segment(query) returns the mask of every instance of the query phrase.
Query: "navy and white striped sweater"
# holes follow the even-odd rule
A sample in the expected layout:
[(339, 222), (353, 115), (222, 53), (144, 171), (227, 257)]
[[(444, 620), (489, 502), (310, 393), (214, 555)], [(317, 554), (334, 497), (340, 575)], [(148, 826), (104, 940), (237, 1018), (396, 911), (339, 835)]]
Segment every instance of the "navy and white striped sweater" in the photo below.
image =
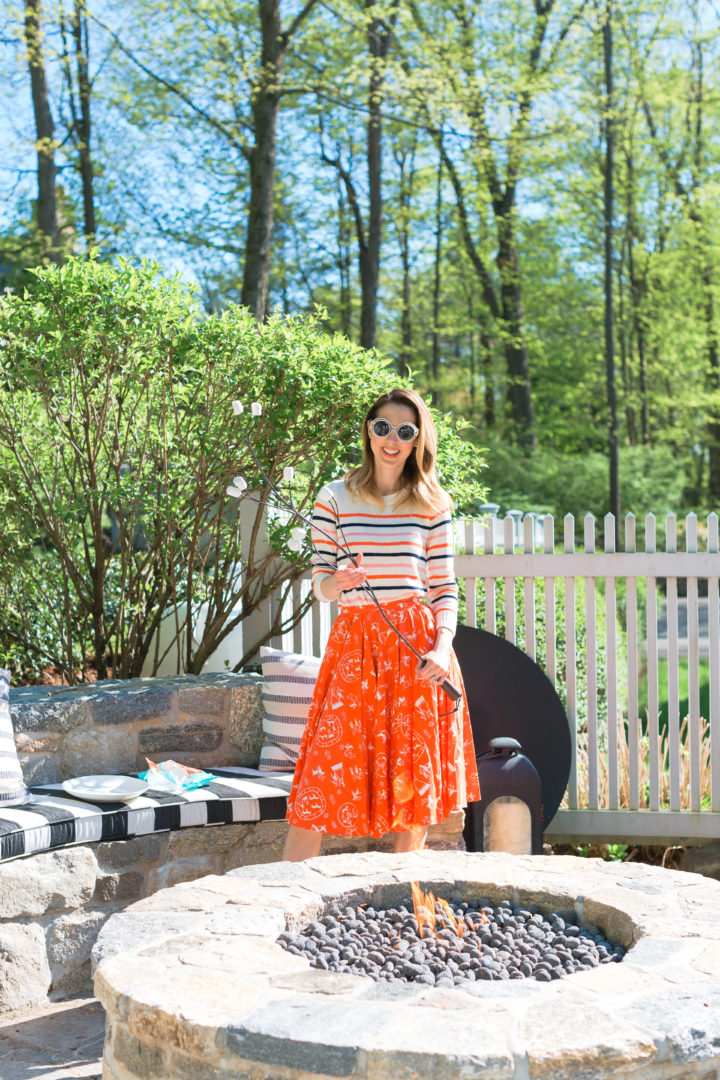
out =
[[(413, 597), (426, 597), (434, 613), (437, 627), (445, 627), (455, 632), (457, 620), (458, 589), (454, 573), (454, 550), (452, 521), (449, 509), (436, 514), (406, 506), (395, 508), (395, 496), (383, 497), (383, 508), (352, 493), (341, 478), (321, 488), (313, 512), (313, 587), (317, 598), (326, 600), (319, 587), (322, 580), (333, 573), (324, 563), (341, 568), (350, 562), (337, 545), (344, 545), (355, 555), (362, 553), (369, 580), (381, 604)], [(343, 592), (340, 599), (341, 606), (372, 604), (370, 596), (361, 589)]]

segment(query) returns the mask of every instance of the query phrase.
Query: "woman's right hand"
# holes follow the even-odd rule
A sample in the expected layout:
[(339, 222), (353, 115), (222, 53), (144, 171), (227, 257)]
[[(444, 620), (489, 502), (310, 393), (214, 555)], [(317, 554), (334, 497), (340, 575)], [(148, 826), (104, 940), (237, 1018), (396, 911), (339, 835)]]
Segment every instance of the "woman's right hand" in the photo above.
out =
[(342, 592), (348, 591), (362, 586), (367, 579), (367, 573), (362, 564), (363, 560), (363, 555), (359, 553), (356, 557), (357, 566), (349, 566), (336, 571), (332, 576), (328, 576), (323, 580), (321, 588), (326, 597), (331, 600), (337, 599)]

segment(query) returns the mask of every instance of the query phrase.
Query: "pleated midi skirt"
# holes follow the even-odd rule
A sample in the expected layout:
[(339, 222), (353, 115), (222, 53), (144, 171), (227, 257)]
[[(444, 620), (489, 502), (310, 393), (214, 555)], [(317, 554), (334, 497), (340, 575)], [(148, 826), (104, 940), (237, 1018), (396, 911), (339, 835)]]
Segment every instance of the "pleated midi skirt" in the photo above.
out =
[[(449, 814), (480, 798), (471, 727), (464, 695), (454, 704), (435, 683), (420, 679), (416, 672), (418, 660), (387, 624), (375, 605), (342, 607), (332, 627), (318, 677), (288, 801), (288, 819), (293, 825), (334, 835), (372, 837), (444, 821)], [(393, 601), (383, 607), (390, 619), (422, 655), (429, 651), (435, 641), (435, 622), (431, 607), (417, 599)], [(462, 687), (461, 672), (453, 653), (450, 676), (455, 685)]]

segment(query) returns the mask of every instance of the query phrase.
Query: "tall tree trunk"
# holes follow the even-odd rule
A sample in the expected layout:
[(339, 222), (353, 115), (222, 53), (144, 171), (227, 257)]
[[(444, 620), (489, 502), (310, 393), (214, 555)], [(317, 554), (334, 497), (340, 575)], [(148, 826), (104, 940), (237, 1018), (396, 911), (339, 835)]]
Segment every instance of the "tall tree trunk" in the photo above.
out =
[(337, 188), (338, 196), (338, 230), (337, 234), (338, 250), (337, 262), (340, 281), (340, 323), (342, 332), (346, 337), (350, 337), (351, 329), (352, 298), (351, 287), (351, 281), (350, 232), (343, 186), (339, 175)]
[(322, 120), (320, 126), (322, 160), (335, 168), (345, 187), (349, 206), (354, 219), (358, 246), (358, 256), (361, 296), (360, 343), (364, 348), (373, 349), (376, 343), (377, 322), (376, 317), (382, 231), (382, 111), (385, 76), (385, 60), (390, 49), (399, 0), (394, 0), (389, 21), (372, 15), (375, 0), (365, 0), (365, 9), (368, 14), (367, 39), (370, 55), (370, 76), (368, 94), (368, 117), (366, 149), (368, 176), (368, 214), (365, 222), (360, 198), (349, 169), (343, 166), (339, 155), (333, 158), (328, 156), (322, 143)]
[[(632, 263), (632, 237), (631, 232), (632, 214), (631, 171), (629, 169), (625, 187), (626, 203), (626, 213), (617, 272), (617, 336), (620, 354), (621, 377), (626, 429), (629, 445), (633, 446), (637, 444), (637, 428), (633, 395), (634, 387), (633, 358), (632, 300), (629, 280)], [(626, 287), (630, 297), (630, 317), (626, 313)], [(626, 264), (628, 281), (626, 286)]]
[[(696, 238), (703, 289), (703, 310), (706, 332), (706, 354), (707, 360), (706, 379), (709, 390), (714, 395), (720, 394), (720, 347), (715, 306), (715, 262), (712, 242), (702, 209), (701, 193), (705, 177), (703, 124), (704, 120), (704, 70), (702, 44), (697, 35), (692, 47), (695, 73), (692, 99), (695, 106), (694, 131), (693, 188), (696, 194), (690, 209), (690, 218), (695, 226)], [(714, 503), (720, 500), (720, 410), (714, 402), (710, 408), (706, 428), (706, 436), (708, 447), (708, 499)], [(696, 36), (698, 33), (698, 13), (696, 4), (694, 10)]]
[(441, 156), (438, 162), (436, 185), (435, 218), (435, 242), (432, 301), (432, 340), (431, 367), (433, 383), (433, 392), (437, 403), (440, 395), (439, 384), (440, 342), (439, 326), (440, 314), (443, 225), (443, 203), (442, 194), (443, 164)]
[[(636, 343), (638, 364), (638, 378), (640, 398), (640, 427), (639, 438), (642, 445), (649, 445), (650, 440), (649, 423), (648, 353), (647, 342), (647, 322), (645, 308), (647, 300), (647, 285), (646, 270), (641, 274), (638, 269), (635, 258), (635, 241), (639, 239), (635, 206), (635, 173), (632, 152), (630, 148), (626, 153), (627, 181), (627, 200), (626, 211), (628, 254), (628, 278), (630, 287), (631, 313), (631, 334)], [(633, 409), (633, 425), (635, 422), (635, 413)]]
[[(360, 251), (360, 270), (362, 289), (360, 342), (364, 348), (374, 348), (376, 344), (377, 322), (377, 299), (379, 278), (383, 207), (382, 190), (382, 119), (385, 73), (385, 62), (391, 45), (393, 29), (397, 13), (397, 3), (394, 3), (390, 21), (370, 14), (367, 30), (367, 36), (370, 58), (370, 77), (368, 99), (367, 153), (369, 207), (365, 246)], [(375, 6), (375, 0), (365, 0), (365, 13), (370, 13)]]
[(406, 229), (405, 234), (401, 241), (402, 283), (401, 343), (400, 354), (400, 371), (403, 378), (408, 377), (411, 365), (413, 346), (411, 297), (411, 282), (409, 248), (409, 238)]
[[(618, 275), (618, 303), (617, 308), (618, 342), (620, 354), (620, 365), (623, 401), (628, 443), (632, 446), (637, 445), (637, 428), (633, 398), (633, 374), (632, 367), (633, 351), (633, 340), (632, 328), (627, 325), (625, 310), (625, 282), (623, 274), (619, 270)], [(627, 246), (624, 242), (623, 249)]]
[[(75, 0), (68, 35), (62, 3), (60, 9), (60, 26), (63, 44), (63, 67), (68, 94), (71, 116), (70, 133), (78, 153), (78, 170), (80, 174), (83, 199), (83, 230), (88, 250), (94, 246), (96, 235), (96, 221), (94, 195), (94, 175), (91, 151), (91, 84), (89, 76), (89, 38), (87, 12), (84, 0)], [(68, 37), (72, 37), (72, 51), (74, 55), (74, 72), (71, 58)]]
[(282, 32), (279, 0), (258, 0), (262, 44), (260, 72), (252, 99), (252, 123), (254, 140), (250, 155), (250, 197), (247, 220), (244, 273), (241, 297), (241, 303), (250, 309), (258, 321), (265, 319), (267, 308), (271, 242), (274, 208), (277, 118), (280, 99), (280, 84), (286, 51), (286, 42)]
[[(707, 238), (705, 222), (700, 214), (694, 215), (691, 211), (691, 217), (699, 229), (698, 244), (701, 262), (700, 269), (703, 292), (703, 312), (706, 333), (707, 383), (711, 392), (716, 395), (720, 393), (720, 352), (715, 307), (715, 267), (712, 250)], [(714, 403), (710, 408), (706, 429), (706, 439), (708, 447), (708, 495), (711, 502), (716, 503), (720, 498), (720, 411)]]
[(480, 339), (482, 351), (482, 363), (484, 375), (484, 418), (485, 426), (489, 431), (495, 427), (495, 403), (493, 379), (493, 344), (491, 335), (487, 329), (481, 327), (480, 334)]
[(467, 310), (470, 327), (465, 337), (468, 373), (468, 392), (469, 404), (466, 417), (471, 424), (475, 424), (477, 395), (477, 362), (476, 331), (474, 327), (476, 316), (474, 300), (474, 291), (471, 282), (464, 282), (464, 299)]
[[(371, 18), (367, 30), (370, 59), (370, 78), (368, 99), (367, 154), (369, 208), (366, 246), (361, 257), (362, 300), (361, 309), (361, 345), (366, 348), (374, 348), (376, 343), (376, 317), (382, 220), (382, 100), (384, 73), (382, 61), (383, 53), (383, 23), (375, 18)], [(373, 0), (365, 0), (366, 11), (373, 6)]]
[(91, 151), (91, 86), (89, 78), (89, 39), (87, 15), (84, 0), (75, 0), (72, 26), (75, 49), (79, 104), (78, 129), (80, 173), (82, 182), (84, 229), (87, 246), (93, 246), (96, 238), (96, 218), (95, 211), (93, 165)]
[(36, 133), (38, 198), (37, 203), (37, 220), (39, 229), (45, 243), (47, 257), (57, 265), (61, 262), (58, 240), (58, 224), (57, 220), (54, 127), (50, 106), (42, 41), (42, 15), (41, 0), (25, 0), (24, 29)]
[(400, 172), (399, 204), (400, 212), (400, 222), (398, 231), (402, 274), (401, 341), (399, 359), (400, 374), (407, 378), (411, 365), (413, 341), (412, 326), (410, 246), (410, 232), (409, 213), (413, 193), (415, 172), (414, 161), (415, 147), (413, 143), (408, 169), (406, 153), (396, 154), (396, 159)]
[(641, 437), (642, 445), (650, 446), (650, 417), (648, 371), (648, 355), (647, 340), (645, 331), (644, 320), (640, 320), (638, 335), (639, 382), (641, 401)]
[(291, 40), (318, 0), (307, 0), (286, 31), (281, 26), (280, 0), (257, 0), (261, 34), (260, 72), (251, 97), (253, 145), (249, 153), (250, 177), (250, 195), (246, 231), (245, 258), (241, 303), (252, 311), (258, 321), (262, 321), (267, 313), (271, 247), (274, 211), (277, 121), (282, 89), (282, 69)]
[(614, 110), (612, 41), (612, 0), (606, 0), (603, 39), (605, 91), (605, 113), (604, 118), (605, 140), (604, 211), (604, 255), (605, 267), (604, 278), (605, 300), (605, 351), (608, 415), (609, 500), (610, 511), (615, 517), (616, 546), (619, 545), (620, 529), (620, 502), (618, 432), (614, 349), (613, 251), (614, 156), (615, 127)]
[(519, 446), (530, 452), (537, 447), (530, 375), (529, 358), (526, 335), (523, 298), (515, 224), (514, 194), (511, 199), (506, 199), (503, 211), (496, 214), (498, 241), (497, 263), (500, 280), (500, 302), (503, 327), (503, 348), (505, 356), (508, 380), (507, 394), (513, 426), (513, 434)]
[(468, 347), (469, 403), (469, 420), (472, 425), (475, 421), (476, 411), (477, 390), (476, 333), (473, 329), (468, 332)]

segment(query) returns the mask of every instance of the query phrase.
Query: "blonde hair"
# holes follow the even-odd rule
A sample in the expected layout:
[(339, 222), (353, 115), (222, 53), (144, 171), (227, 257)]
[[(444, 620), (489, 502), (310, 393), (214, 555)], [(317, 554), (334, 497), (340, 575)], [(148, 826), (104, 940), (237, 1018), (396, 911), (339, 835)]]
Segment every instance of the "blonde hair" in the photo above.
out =
[(361, 465), (349, 471), (344, 477), (345, 483), (349, 490), (381, 506), (383, 502), (375, 484), (375, 465), (367, 423), (376, 417), (381, 407), (389, 403), (403, 404), (411, 408), (415, 415), (415, 422), (419, 430), (416, 445), (406, 460), (401, 478), (402, 486), (395, 506), (413, 503), (424, 509), (438, 513), (450, 508), (452, 504), (449, 494), (441, 488), (437, 478), (435, 465), (438, 439), (437, 429), (427, 405), (416, 391), (403, 388), (394, 388), (376, 400), (367, 412), (362, 425), (363, 460)]

